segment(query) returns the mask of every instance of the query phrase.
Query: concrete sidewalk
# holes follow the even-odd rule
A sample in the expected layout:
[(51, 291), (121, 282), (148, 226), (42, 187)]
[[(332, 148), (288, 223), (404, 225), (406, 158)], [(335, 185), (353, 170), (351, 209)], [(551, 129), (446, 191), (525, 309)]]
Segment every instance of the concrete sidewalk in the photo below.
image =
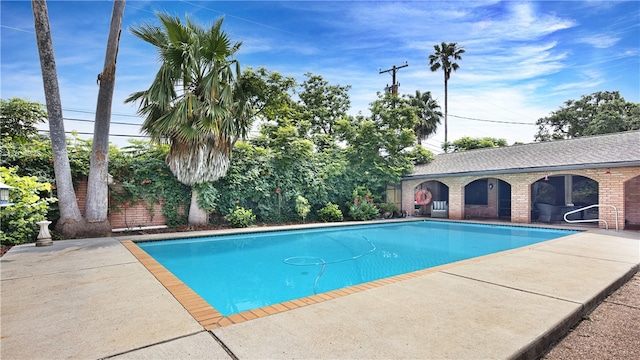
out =
[(52, 247), (38, 248), (32, 245), (16, 246), (1, 258), (1, 330), (0, 355), (1, 359), (68, 358), (164, 359), (359, 358), (493, 358), (536, 357), (610, 293), (632, 277), (640, 263), (640, 237), (638, 233), (593, 230), (521, 249), (439, 268), (432, 273), (324, 302), (206, 332), (157, 280), (114, 238), (58, 241)]

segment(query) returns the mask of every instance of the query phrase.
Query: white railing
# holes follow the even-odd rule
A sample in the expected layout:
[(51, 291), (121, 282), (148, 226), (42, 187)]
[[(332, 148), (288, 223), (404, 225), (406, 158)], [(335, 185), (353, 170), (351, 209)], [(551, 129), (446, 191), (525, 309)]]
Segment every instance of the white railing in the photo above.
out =
[(618, 212), (616, 207), (612, 205), (604, 204), (595, 204), (567, 212), (564, 215), (564, 220), (569, 223), (595, 222), (599, 222), (601, 221), (605, 223), (605, 227), (608, 231), (608, 224), (606, 220), (598, 218), (594, 219), (574, 220), (569, 220), (566, 216), (583, 211), (592, 208), (605, 206), (610, 207), (614, 209), (615, 219), (615, 225), (616, 231), (619, 231), (618, 226)]

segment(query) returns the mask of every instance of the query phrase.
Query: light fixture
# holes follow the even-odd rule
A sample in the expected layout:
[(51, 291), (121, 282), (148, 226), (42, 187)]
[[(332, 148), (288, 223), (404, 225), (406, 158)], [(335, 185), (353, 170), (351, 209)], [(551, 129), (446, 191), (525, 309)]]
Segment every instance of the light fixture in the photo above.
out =
[(3, 183), (0, 183), (0, 206), (7, 206), (11, 205), (9, 202), (9, 190), (14, 188)]
[(489, 188), (490, 190), (493, 189), (494, 186), (493, 183), (489, 183)]
[(549, 179), (549, 177), (548, 177), (550, 173), (546, 173), (545, 176), (544, 181), (548, 181)]
[(610, 168), (607, 168), (607, 171), (604, 173), (610, 175), (611, 173)]

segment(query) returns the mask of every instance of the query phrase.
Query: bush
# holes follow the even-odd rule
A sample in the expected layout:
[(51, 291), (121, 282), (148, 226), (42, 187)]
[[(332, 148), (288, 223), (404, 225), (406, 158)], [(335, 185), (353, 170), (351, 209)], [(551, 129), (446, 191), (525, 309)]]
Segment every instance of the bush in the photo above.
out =
[(311, 207), (309, 204), (308, 200), (304, 197), (300, 195), (299, 194), (296, 198), (295, 206), (297, 214), (302, 218), (303, 222), (305, 221), (307, 216), (311, 209)]
[(389, 215), (393, 215), (393, 214), (398, 212), (398, 210), (395, 204), (384, 202), (379, 204), (380, 212), (383, 214), (381, 215), (385, 215), (385, 213), (389, 213)]
[(0, 208), (0, 241), (2, 245), (17, 245), (36, 241), (39, 230), (39, 226), (35, 223), (46, 219), (46, 215), (49, 208), (49, 204), (58, 200), (52, 197), (42, 197), (50, 194), (51, 188), (51, 184), (38, 182), (36, 176), (29, 176), (21, 177), (16, 174), (16, 168), (10, 168), (0, 167), (0, 182), (13, 187), (10, 191), (10, 201), (13, 205)]
[(340, 210), (338, 205), (329, 202), (326, 206), (318, 211), (318, 216), (322, 221), (327, 222), (338, 222), (343, 221), (343, 215), (341, 210)]
[(247, 227), (255, 223), (256, 217), (253, 213), (251, 209), (246, 209), (242, 207), (236, 206), (235, 210), (229, 209), (230, 214), (226, 216), (227, 220), (231, 223), (233, 227), (239, 228), (243, 227)]
[(378, 218), (379, 214), (379, 208), (372, 202), (368, 202), (364, 202), (356, 203), (350, 205), (350, 209), (349, 216), (354, 220), (362, 221), (371, 220)]
[(370, 191), (364, 187), (360, 186), (355, 189), (353, 193), (354, 197), (353, 203), (349, 205), (349, 216), (354, 220), (364, 221), (368, 220), (372, 220), (378, 218), (380, 209), (374, 204), (374, 199), (371, 195)]

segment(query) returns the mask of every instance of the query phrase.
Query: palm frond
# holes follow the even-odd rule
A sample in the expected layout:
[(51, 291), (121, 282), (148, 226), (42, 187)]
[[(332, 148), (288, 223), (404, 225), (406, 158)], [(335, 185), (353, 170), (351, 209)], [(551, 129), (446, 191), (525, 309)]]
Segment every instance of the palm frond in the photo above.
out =
[[(157, 16), (162, 26), (146, 24), (131, 30), (135, 35), (157, 47), (161, 66), (149, 89), (131, 94), (126, 102), (139, 102), (138, 113), (146, 117), (142, 129), (158, 142), (168, 140), (171, 149), (167, 159), (170, 169), (180, 181), (188, 185), (206, 181), (214, 181), (226, 173), (233, 144), (237, 138), (246, 136), (251, 124), (252, 109), (237, 79), (240, 73), (240, 66), (232, 57), (241, 46), (241, 42), (232, 43), (227, 34), (222, 30), (222, 18), (206, 29), (192, 22), (188, 17), (184, 23), (177, 17), (160, 13)], [(235, 74), (232, 66), (235, 62)]]

